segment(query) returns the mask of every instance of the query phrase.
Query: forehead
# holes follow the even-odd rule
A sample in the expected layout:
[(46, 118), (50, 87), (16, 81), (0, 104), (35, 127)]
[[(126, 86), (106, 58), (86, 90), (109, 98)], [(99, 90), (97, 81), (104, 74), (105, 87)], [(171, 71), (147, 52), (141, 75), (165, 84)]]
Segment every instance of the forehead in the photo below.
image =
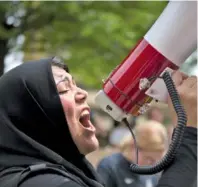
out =
[(72, 78), (72, 76), (67, 72), (63, 69), (61, 68), (56, 66), (52, 66), (52, 73), (55, 79), (57, 78), (61, 78), (66, 77)]

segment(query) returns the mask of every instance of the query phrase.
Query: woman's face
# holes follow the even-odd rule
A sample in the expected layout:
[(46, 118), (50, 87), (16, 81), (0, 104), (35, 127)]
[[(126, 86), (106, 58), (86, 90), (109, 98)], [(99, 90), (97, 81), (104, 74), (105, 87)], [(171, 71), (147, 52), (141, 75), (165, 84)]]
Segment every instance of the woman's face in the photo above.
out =
[(153, 165), (155, 164), (162, 159), (165, 153), (165, 151), (149, 151), (139, 150), (139, 165), (143, 166), (146, 165)]
[(71, 75), (61, 68), (54, 66), (52, 66), (52, 71), (59, 95), (63, 108), (66, 119), (69, 127), (70, 133), (74, 142), (81, 153), (85, 155), (96, 150), (98, 148), (99, 144), (97, 139), (95, 135), (95, 128), (91, 122), (90, 119), (90, 109), (87, 103), (87, 99), (88, 93), (84, 90), (81, 89), (76, 85), (74, 80), (73, 80)]
[[(138, 163), (140, 166), (149, 165), (153, 165), (155, 164), (162, 159), (166, 152), (166, 150), (157, 151), (151, 150), (150, 151), (141, 149), (142, 148), (138, 148)], [(127, 147), (125, 151), (125, 156), (129, 161), (133, 163), (136, 162), (136, 148), (135, 150), (134, 145), (133, 143)]]

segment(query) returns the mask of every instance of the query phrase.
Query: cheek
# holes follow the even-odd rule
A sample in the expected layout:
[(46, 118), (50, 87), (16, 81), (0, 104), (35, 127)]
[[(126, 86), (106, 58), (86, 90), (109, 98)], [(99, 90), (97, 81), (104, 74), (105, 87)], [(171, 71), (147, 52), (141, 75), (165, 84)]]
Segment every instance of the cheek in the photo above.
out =
[(68, 122), (75, 118), (75, 103), (71, 98), (67, 98), (63, 96), (60, 97), (60, 98), (63, 109), (65, 116), (68, 121)]
[(138, 163), (140, 166), (145, 165), (146, 165), (145, 159), (143, 157), (141, 153), (138, 155)]
[(167, 151), (164, 151), (160, 153), (157, 157), (158, 161), (160, 160), (165, 156), (166, 152)]

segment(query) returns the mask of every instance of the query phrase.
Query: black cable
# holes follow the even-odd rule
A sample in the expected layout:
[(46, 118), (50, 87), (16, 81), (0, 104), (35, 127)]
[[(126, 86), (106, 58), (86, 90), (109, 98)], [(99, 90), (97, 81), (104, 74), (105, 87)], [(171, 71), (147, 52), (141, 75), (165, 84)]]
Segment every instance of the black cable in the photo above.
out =
[(129, 121), (128, 123), (127, 118), (126, 118), (124, 119), (123, 120), (123, 121), (127, 126), (131, 133), (134, 140), (135, 153), (136, 157), (136, 164), (138, 164), (138, 148), (137, 143), (134, 132), (133, 131), (131, 127), (130, 126)]
[[(159, 172), (163, 170), (169, 166), (172, 162), (174, 159), (178, 149), (180, 147), (185, 128), (187, 120), (186, 114), (184, 109), (182, 105), (181, 104), (180, 98), (178, 94), (172, 79), (168, 72), (165, 72), (161, 77), (164, 81), (168, 90), (171, 99), (178, 118), (177, 125), (177, 126), (173, 135), (171, 145), (170, 143), (169, 149), (164, 157), (158, 162), (155, 165), (151, 166), (140, 166), (137, 164), (131, 164), (130, 168), (134, 173), (143, 174), (154, 174)], [(136, 143), (136, 139), (135, 141), (134, 135), (126, 119), (122, 120), (129, 128), (131, 132), (134, 139), (135, 145)]]

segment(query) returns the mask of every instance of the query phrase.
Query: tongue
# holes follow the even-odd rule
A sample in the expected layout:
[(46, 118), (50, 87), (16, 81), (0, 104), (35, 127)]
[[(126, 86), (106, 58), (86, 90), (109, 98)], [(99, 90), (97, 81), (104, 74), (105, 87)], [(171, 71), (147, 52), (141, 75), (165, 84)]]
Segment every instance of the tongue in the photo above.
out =
[(81, 124), (85, 127), (90, 127), (90, 123), (88, 122), (90, 122), (89, 117), (84, 117), (80, 119)]

